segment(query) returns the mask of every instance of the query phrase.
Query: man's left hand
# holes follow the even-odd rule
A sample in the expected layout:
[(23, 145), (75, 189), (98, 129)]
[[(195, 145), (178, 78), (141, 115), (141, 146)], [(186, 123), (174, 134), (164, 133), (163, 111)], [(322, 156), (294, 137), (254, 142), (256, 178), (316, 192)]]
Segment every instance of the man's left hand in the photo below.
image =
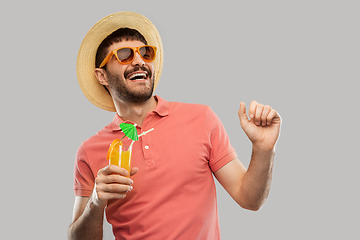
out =
[(249, 113), (250, 121), (246, 112), (246, 106), (242, 101), (240, 104), (240, 108), (238, 112), (239, 117), (241, 126), (244, 131), (254, 146), (255, 146), (263, 150), (272, 151), (274, 148), (280, 133), (281, 118), (279, 114), (273, 109), (270, 106), (257, 103), (256, 101), (251, 101), (249, 109)]

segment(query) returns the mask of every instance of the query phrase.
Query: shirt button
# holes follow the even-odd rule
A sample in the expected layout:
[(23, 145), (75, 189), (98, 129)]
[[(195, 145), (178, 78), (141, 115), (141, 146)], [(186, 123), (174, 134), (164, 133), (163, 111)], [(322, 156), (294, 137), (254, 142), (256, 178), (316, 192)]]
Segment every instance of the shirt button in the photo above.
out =
[(144, 147), (146, 150), (150, 148), (149, 147), (148, 145), (144, 145), (146, 146)]

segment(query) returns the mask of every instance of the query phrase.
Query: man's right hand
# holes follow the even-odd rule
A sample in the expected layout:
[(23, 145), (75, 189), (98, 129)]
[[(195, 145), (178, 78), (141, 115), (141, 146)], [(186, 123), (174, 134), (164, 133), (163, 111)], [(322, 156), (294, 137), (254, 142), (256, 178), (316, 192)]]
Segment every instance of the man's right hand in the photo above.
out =
[[(94, 205), (101, 208), (105, 208), (109, 200), (116, 199), (122, 199), (126, 197), (126, 193), (132, 190), (132, 186), (133, 182), (132, 179), (128, 178), (128, 171), (125, 169), (115, 165), (109, 165), (99, 170), (97, 178), (95, 180), (95, 184), (93, 192), (91, 199)], [(138, 168), (131, 168), (130, 177), (138, 172)]]

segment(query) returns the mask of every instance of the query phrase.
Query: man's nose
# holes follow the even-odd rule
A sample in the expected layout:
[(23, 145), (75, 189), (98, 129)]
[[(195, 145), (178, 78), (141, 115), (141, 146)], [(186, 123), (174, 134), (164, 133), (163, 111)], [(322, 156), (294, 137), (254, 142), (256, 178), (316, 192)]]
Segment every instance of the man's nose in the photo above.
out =
[(132, 65), (136, 66), (136, 65), (140, 66), (144, 66), (145, 65), (145, 61), (143, 60), (138, 52), (135, 52), (134, 61), (133, 59)]

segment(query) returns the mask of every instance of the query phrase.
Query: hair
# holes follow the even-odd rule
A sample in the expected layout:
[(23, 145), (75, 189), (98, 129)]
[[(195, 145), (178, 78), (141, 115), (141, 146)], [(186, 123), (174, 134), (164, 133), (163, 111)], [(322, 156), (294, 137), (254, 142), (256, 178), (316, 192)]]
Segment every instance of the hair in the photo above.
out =
[[(124, 40), (127, 41), (135, 41), (137, 40), (142, 42), (146, 45), (147, 45), (147, 41), (141, 33), (134, 29), (126, 28), (119, 28), (119, 29), (115, 31), (106, 37), (101, 43), (98, 48), (96, 55), (95, 63), (95, 67), (98, 68), (107, 55), (108, 49), (113, 43), (120, 42)], [(106, 64), (103, 68), (106, 70)]]

